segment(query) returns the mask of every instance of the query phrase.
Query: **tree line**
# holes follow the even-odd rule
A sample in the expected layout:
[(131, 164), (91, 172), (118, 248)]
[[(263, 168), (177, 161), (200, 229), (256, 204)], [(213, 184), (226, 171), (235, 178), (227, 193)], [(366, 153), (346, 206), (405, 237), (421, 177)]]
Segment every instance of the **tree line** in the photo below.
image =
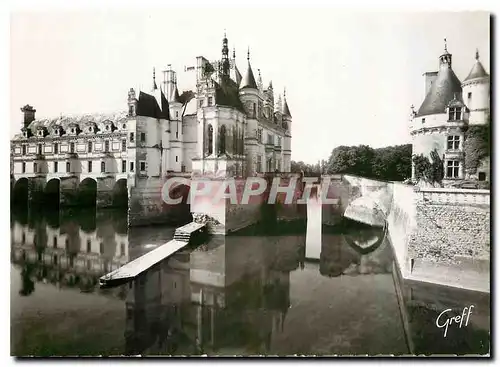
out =
[(412, 148), (411, 144), (406, 144), (373, 149), (367, 145), (351, 146), (339, 146), (333, 149), (328, 159), (319, 161), (317, 164), (308, 164), (301, 161), (297, 162), (291, 161), (291, 171), (295, 173), (303, 172), (307, 176), (316, 176), (322, 174), (328, 174), (343, 173), (357, 175), (369, 178), (391, 181), (402, 181), (411, 178), (412, 152)]

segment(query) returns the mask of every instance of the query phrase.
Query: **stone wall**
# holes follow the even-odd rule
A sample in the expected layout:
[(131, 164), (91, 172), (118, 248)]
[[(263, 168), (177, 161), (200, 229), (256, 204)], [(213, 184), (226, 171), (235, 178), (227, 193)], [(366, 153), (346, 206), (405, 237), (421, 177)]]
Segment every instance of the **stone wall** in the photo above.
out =
[(416, 206), (416, 219), (419, 230), (412, 236), (412, 240), (409, 246), (409, 257), (416, 259), (423, 259), (433, 262), (459, 264), (461, 256), (470, 257), (489, 260), (490, 250), (490, 210), (489, 206), (473, 204), (458, 205), (454, 204), (432, 204), (419, 202)]
[(416, 230), (416, 219), (415, 196), (414, 187), (398, 183), (392, 183), (392, 196), (391, 207), (387, 219), (388, 231), (398, 265), (403, 277), (409, 276), (410, 266), (407, 250), (412, 233)]

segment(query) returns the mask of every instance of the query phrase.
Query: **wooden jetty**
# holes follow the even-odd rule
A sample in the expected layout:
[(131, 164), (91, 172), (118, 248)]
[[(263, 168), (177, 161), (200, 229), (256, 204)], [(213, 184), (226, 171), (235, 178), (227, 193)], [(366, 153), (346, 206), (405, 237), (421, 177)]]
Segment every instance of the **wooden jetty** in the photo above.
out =
[(205, 229), (205, 224), (201, 224), (192, 222), (184, 226), (177, 228), (174, 235), (174, 239), (145, 254), (121, 267), (101, 277), (99, 280), (101, 288), (114, 287), (128, 282), (170, 256), (190, 243), (192, 235), (202, 231)]

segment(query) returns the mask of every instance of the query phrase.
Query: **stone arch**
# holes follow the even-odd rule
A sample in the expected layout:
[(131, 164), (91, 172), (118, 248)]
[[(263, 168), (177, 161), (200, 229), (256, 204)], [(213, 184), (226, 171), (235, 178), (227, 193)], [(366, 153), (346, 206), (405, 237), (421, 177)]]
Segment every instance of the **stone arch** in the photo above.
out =
[(46, 184), (44, 188), (44, 203), (45, 207), (55, 208), (59, 208), (60, 196), (60, 180), (57, 178), (51, 178)]
[(81, 181), (78, 187), (78, 196), (79, 206), (84, 207), (95, 207), (97, 198), (97, 182), (95, 179), (88, 177)]
[(17, 206), (27, 205), (28, 201), (29, 183), (28, 179), (26, 178), (20, 178), (14, 183), (12, 191), (12, 203)]
[(121, 207), (125, 208), (126, 206), (128, 209), (128, 192), (127, 179), (123, 178), (116, 181), (114, 186), (113, 189), (112, 206), (115, 207)]

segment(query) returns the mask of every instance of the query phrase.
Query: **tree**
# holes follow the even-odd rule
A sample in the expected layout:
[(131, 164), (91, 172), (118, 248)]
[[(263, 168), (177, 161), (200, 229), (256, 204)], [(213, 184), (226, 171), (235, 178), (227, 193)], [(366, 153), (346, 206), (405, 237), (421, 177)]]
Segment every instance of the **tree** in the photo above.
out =
[(358, 146), (340, 146), (333, 149), (327, 165), (327, 173), (349, 173), (368, 177), (372, 177), (372, 163), (374, 156), (374, 151), (371, 147), (364, 145)]
[(443, 162), (435, 148), (430, 154), (430, 159), (426, 157), (421, 154), (413, 156), (413, 160), (415, 167), (415, 178), (418, 180), (423, 179), (432, 183), (440, 183), (444, 177), (444, 173)]

